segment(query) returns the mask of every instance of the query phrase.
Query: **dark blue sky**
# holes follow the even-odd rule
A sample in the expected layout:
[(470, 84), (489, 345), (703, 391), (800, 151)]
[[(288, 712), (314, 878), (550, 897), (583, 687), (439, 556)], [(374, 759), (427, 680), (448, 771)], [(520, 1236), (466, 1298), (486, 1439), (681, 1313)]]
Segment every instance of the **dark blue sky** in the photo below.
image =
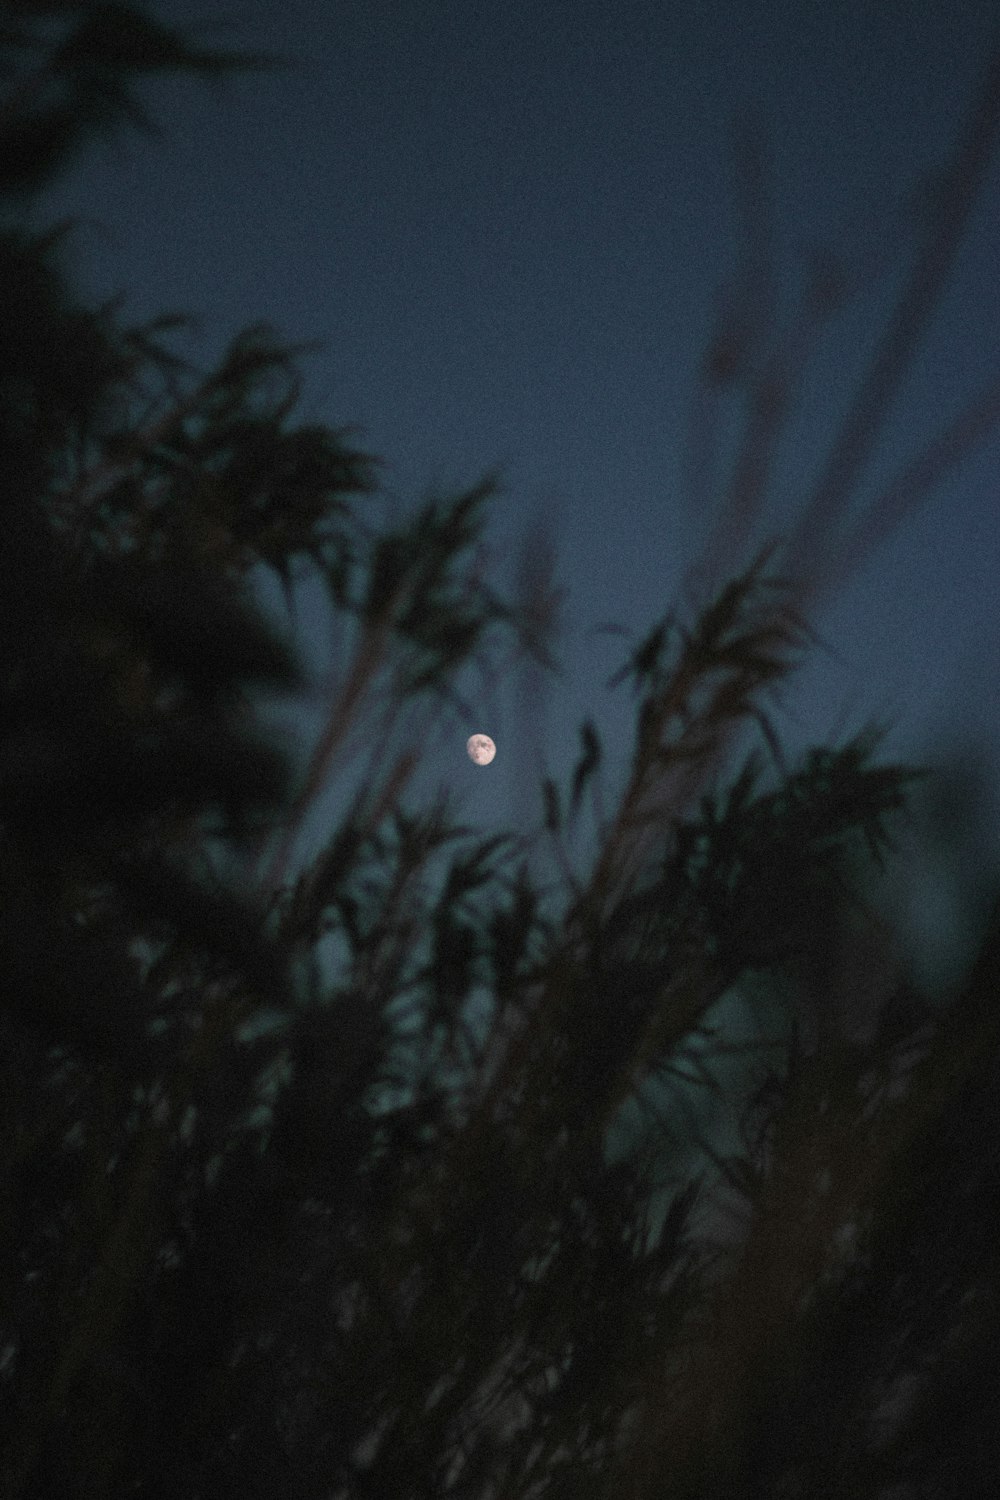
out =
[[(358, 423), (402, 499), (418, 499), (429, 484), (464, 483), (499, 465), (505, 481), (492, 539), (502, 565), (526, 526), (542, 516), (554, 525), (566, 605), (562, 653), (568, 676), (549, 701), (548, 745), (558, 764), (581, 716), (593, 714), (615, 757), (627, 747), (628, 702), (603, 687), (625, 644), (593, 633), (607, 619), (641, 632), (669, 605), (712, 520), (690, 493), (686, 464), (694, 382), (720, 290), (737, 266), (740, 241), (731, 143), (736, 114), (751, 103), (765, 121), (782, 297), (791, 298), (803, 244), (824, 242), (868, 255), (880, 278), (822, 345), (782, 451), (767, 520), (776, 525), (799, 504), (853, 384), (903, 246), (906, 197), (952, 145), (991, 43), (990, 4), (850, 0), (509, 1), (477, 4), (464, 0), (245, 0), (236, 13), (211, 5), (154, 4), (163, 19), (195, 21), (207, 40), (282, 52), (298, 62), (292, 71), (236, 79), (217, 89), (170, 82), (149, 95), (163, 135), (102, 146), (47, 207), (84, 216), (77, 242), (88, 287), (127, 293), (135, 317), (172, 308), (199, 316), (205, 355), (246, 323), (265, 318), (291, 338), (324, 342), (307, 360), (306, 412), (334, 423)], [(898, 722), (890, 748), (914, 755), (943, 739), (998, 738), (999, 445), (995, 440), (974, 457), (816, 620), (834, 650), (805, 672), (784, 725), (793, 744), (858, 727), (871, 714)], [(905, 391), (874, 473), (886, 475), (997, 370), (1000, 321), (1000, 172), (993, 166), (943, 307)], [(493, 732), (502, 752), (488, 774), (464, 766), (457, 736), (455, 771), (485, 821), (524, 813), (523, 758), (509, 752), (521, 733), (511, 702), (501, 693), (469, 727)], [(451, 778), (451, 746), (440, 746), (442, 776)]]

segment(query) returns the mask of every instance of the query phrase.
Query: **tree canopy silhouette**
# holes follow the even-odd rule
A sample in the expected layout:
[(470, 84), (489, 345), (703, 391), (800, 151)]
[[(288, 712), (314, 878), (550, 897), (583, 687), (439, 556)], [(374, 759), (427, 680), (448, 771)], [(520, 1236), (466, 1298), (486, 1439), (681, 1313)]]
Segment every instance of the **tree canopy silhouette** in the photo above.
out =
[[(433, 498), (394, 528), (375, 519), (378, 465), (343, 432), (298, 420), (295, 353), (265, 328), (249, 328), (206, 373), (179, 358), (171, 318), (129, 328), (117, 308), (82, 305), (66, 268), (71, 231), (30, 232), (24, 208), (93, 132), (142, 119), (136, 88), (148, 71), (224, 72), (249, 60), (205, 53), (131, 6), (40, 0), (0, 7), (5, 97), (0, 109), (0, 490), (5, 508), (0, 578), (0, 1475), (9, 1496), (317, 1497), (859, 1497), (993, 1495), (1000, 1458), (1000, 1315), (994, 1223), (1000, 1200), (997, 922), (948, 1007), (919, 993), (869, 895), (913, 772), (879, 762), (874, 734), (784, 764), (768, 702), (811, 643), (805, 610), (817, 580), (762, 551), (689, 615), (664, 615), (621, 669), (635, 702), (635, 745), (618, 800), (604, 812), (600, 735), (588, 722), (569, 785), (540, 787), (537, 839), (474, 835), (414, 789), (419, 757), (406, 715), (449, 712), (467, 672), (494, 670), (514, 650), (549, 662), (549, 597), (506, 598), (484, 578), (478, 546), (493, 486)], [(292, 600), (303, 574), (320, 580), (343, 630), (330, 716), (302, 765), (269, 727), (268, 706), (303, 689), (293, 636), (265, 600), (268, 577)], [(764, 407), (777, 356), (767, 349), (705, 360), (705, 390), (741, 382), (750, 415), (723, 531), (755, 511), (772, 435)], [(934, 226), (867, 386), (876, 419), (948, 255), (954, 215)], [(345, 780), (339, 821), (308, 864), (297, 853), (318, 797), (373, 738), (393, 751)], [(948, 202), (963, 204), (992, 145), (996, 116), (983, 106), (953, 162)], [(855, 471), (857, 412), (850, 412), (816, 502), (829, 524)], [(886, 493), (896, 510), (948, 464), (941, 440)], [(726, 1005), (738, 992), (760, 1023), (755, 1041), (734, 1035)], [(573, 863), (566, 830), (590, 816), (592, 857)], [(985, 397), (962, 440), (986, 424)]]

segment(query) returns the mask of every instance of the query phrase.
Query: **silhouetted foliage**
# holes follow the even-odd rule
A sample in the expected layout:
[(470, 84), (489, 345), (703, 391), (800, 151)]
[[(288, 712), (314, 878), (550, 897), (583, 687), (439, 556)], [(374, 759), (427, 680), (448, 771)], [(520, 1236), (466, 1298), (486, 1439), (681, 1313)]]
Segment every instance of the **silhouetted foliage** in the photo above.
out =
[[(765, 550), (686, 620), (677, 612), (656, 623), (617, 676), (635, 694), (635, 746), (620, 794), (605, 811), (600, 735), (587, 721), (569, 788), (544, 783), (537, 839), (470, 835), (442, 801), (416, 796), (406, 710), (449, 711), (465, 670), (489, 670), (512, 648), (548, 661), (546, 599), (506, 600), (483, 579), (478, 550), (491, 485), (431, 501), (393, 530), (374, 521), (377, 466), (341, 432), (296, 423), (295, 355), (259, 327), (240, 337), (206, 375), (172, 352), (170, 319), (137, 330), (76, 300), (63, 266), (67, 235), (30, 235), (13, 212), (95, 130), (136, 118), (135, 76), (152, 69), (219, 71), (244, 62), (202, 53), (131, 8), (66, 2), (2, 7), (0, 346), (0, 1057), (0, 1475), (10, 1496), (524, 1497), (947, 1496), (992, 1494), (1000, 1460), (1000, 1304), (994, 1215), (1000, 1207), (996, 921), (950, 1007), (934, 1006), (908, 976), (867, 892), (913, 772), (877, 762), (874, 734), (784, 764), (767, 703), (809, 644), (802, 576), (778, 577)], [(304, 767), (265, 728), (268, 704), (303, 687), (293, 650), (263, 598), (268, 575), (293, 599), (303, 574), (322, 581), (344, 634), (330, 714)], [(748, 436), (732, 496), (753, 514), (766, 432), (751, 345), (729, 339), (705, 361), (704, 384), (749, 382)], [(338, 823), (314, 860), (296, 859), (312, 808), (368, 738), (391, 750), (344, 784)], [(593, 856), (573, 864), (565, 831), (591, 810)], [(761, 1035), (740, 1040), (729, 1021), (736, 996), (759, 1017)], [(768, 756), (737, 754), (744, 732), (758, 731)], [(543, 880), (539, 847), (562, 873)]]

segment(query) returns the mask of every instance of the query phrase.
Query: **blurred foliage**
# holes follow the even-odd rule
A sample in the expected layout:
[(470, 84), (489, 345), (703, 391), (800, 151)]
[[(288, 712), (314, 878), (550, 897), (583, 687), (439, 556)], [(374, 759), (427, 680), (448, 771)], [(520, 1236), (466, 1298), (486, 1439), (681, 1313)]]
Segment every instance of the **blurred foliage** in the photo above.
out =
[[(869, 894), (913, 772), (878, 762), (873, 734), (785, 765), (766, 703), (809, 643), (793, 587), (763, 553), (687, 621), (658, 622), (618, 674), (635, 694), (635, 748), (620, 798), (605, 812), (599, 731), (586, 722), (568, 788), (546, 783), (537, 840), (561, 873), (546, 882), (523, 839), (471, 836), (440, 802), (409, 794), (418, 754), (406, 744), (356, 784), (324, 849), (304, 868), (295, 853), (318, 797), (354, 752), (354, 728), (455, 701), (460, 674), (519, 649), (548, 662), (546, 599), (504, 600), (483, 577), (479, 547), (491, 485), (432, 501), (393, 530), (373, 520), (378, 466), (341, 432), (297, 424), (295, 354), (260, 327), (243, 334), (206, 375), (173, 353), (171, 320), (128, 329), (116, 309), (80, 306), (65, 270), (66, 232), (40, 237), (17, 224), (18, 207), (96, 130), (138, 118), (136, 83), (149, 70), (223, 71), (247, 60), (205, 55), (131, 7), (38, 1), (0, 8), (5, 99), (0, 109), (0, 481), (5, 523), (0, 582), (0, 1471), (8, 1496), (637, 1497), (992, 1496), (1000, 1467), (998, 1297), (1000, 927), (991, 919), (973, 962), (946, 1008), (918, 990)], [(291, 600), (302, 575), (321, 580), (346, 633), (328, 720), (304, 769), (263, 728), (267, 703), (302, 689), (293, 649), (262, 602), (261, 579), (274, 577)], [(736, 1041), (724, 1020), (736, 995), (772, 1030), (766, 1046)], [(681, 1087), (703, 1095), (696, 1152), (678, 1142)], [(592, 813), (593, 858), (574, 869), (567, 832)], [(746, 730), (759, 731), (767, 757), (735, 758)]]

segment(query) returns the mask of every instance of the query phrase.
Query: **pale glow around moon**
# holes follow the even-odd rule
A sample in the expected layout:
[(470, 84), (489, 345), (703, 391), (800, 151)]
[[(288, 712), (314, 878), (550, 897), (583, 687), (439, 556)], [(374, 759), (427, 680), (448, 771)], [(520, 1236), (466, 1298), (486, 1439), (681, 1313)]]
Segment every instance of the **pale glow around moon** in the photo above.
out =
[(467, 751), (469, 756), (475, 764), (482, 766), (488, 765), (494, 758), (496, 754), (496, 747), (494, 741), (487, 735), (479, 733), (470, 736), (467, 742)]

